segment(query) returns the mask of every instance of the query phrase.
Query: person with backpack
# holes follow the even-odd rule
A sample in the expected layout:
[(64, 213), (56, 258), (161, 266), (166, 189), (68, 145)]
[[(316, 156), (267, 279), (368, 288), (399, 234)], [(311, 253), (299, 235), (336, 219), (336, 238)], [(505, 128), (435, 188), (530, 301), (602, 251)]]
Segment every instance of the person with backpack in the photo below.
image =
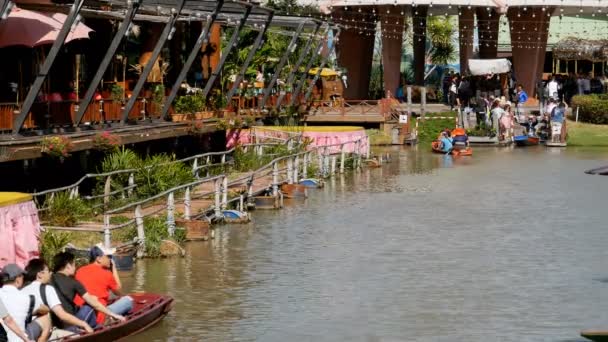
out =
[(40, 306), (44, 305), (50, 312), (53, 325), (59, 327), (72, 325), (80, 328), (87, 332), (93, 332), (93, 329), (84, 321), (65, 311), (62, 305), (58, 295), (54, 287), (49, 285), (51, 278), (51, 273), (45, 261), (41, 259), (31, 259), (25, 267), (26, 275), (26, 280), (31, 282), (20, 291), (29, 295), (33, 295), (36, 302), (35, 304)]
[(50, 318), (48, 314), (40, 305), (36, 306), (36, 302), (34, 296), (21, 292), (20, 289), (23, 285), (25, 272), (17, 264), (6, 264), (2, 270), (3, 275), (2, 279), (3, 285), (0, 289), (0, 299), (6, 308), (8, 312), (15, 321), (21, 331), (25, 332), (26, 336), (20, 336), (11, 330), (6, 331), (8, 342), (19, 342), (24, 341), (23, 337), (27, 337), (27, 340), (47, 341), (50, 331)]

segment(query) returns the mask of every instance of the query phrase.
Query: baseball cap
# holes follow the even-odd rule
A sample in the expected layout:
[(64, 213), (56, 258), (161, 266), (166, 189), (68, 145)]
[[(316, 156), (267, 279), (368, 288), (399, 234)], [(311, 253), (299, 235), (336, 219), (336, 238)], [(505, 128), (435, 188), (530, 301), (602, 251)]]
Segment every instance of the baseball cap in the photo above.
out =
[(98, 243), (89, 250), (89, 259), (90, 261), (94, 261), (97, 257), (100, 257), (106, 255), (110, 256), (116, 253), (116, 248), (106, 248), (102, 243)]
[(13, 263), (5, 265), (3, 269), (2, 267), (2, 273), (6, 274), (7, 280), (13, 280), (20, 276), (25, 274), (24, 270), (16, 264)]

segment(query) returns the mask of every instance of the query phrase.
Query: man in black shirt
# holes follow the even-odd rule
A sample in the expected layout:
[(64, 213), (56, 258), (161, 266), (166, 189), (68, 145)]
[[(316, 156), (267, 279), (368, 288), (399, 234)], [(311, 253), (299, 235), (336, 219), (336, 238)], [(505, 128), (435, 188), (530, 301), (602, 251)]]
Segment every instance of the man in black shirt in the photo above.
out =
[[(123, 316), (115, 314), (97, 300), (98, 298), (88, 293), (82, 284), (73, 277), (76, 270), (75, 263), (75, 258), (73, 254), (68, 252), (60, 252), (53, 258), (54, 272), (51, 279), (51, 283), (56, 290), (63, 307), (67, 312), (87, 322), (92, 327), (96, 327), (96, 317), (95, 312), (91, 312), (87, 305), (79, 309), (74, 302), (74, 297), (78, 295), (91, 307), (98, 311), (102, 312), (109, 316), (121, 321), (126, 320)], [(76, 327), (64, 327), (69, 331)]]

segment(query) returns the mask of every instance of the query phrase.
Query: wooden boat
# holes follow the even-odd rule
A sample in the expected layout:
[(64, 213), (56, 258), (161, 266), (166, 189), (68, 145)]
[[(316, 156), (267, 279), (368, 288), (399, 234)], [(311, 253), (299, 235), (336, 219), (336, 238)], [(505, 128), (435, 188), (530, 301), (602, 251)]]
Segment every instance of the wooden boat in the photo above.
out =
[(134, 307), (130, 314), (126, 316), (127, 320), (123, 322), (116, 321), (108, 325), (95, 329), (94, 333), (74, 334), (53, 340), (51, 341), (72, 342), (76, 341), (81, 342), (100, 342), (121, 340), (141, 332), (147, 329), (161, 320), (172, 308), (173, 302), (173, 298), (162, 295), (143, 293), (130, 294), (134, 301)]
[(590, 331), (583, 331), (581, 332), (581, 336), (590, 340), (598, 342), (608, 342), (608, 331), (594, 331), (588, 330)]
[[(460, 148), (456, 147), (450, 151), (450, 154), (456, 156), (472, 156), (472, 148), (468, 147), (464, 148)], [(444, 154), (448, 154), (442, 150), (441, 150), (439, 141), (433, 141), (431, 145), (433, 153)]]
[(514, 139), (514, 143), (518, 146), (531, 146), (538, 145), (541, 139), (537, 136), (521, 135), (519, 136), (515, 136)]

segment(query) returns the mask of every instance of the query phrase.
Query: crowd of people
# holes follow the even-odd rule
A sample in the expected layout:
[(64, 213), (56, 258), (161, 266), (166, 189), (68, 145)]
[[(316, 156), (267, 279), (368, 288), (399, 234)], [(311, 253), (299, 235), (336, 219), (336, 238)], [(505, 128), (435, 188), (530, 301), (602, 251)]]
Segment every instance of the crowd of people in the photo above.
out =
[(102, 326), (108, 320), (125, 321), (125, 316), (133, 307), (133, 299), (121, 293), (122, 285), (116, 268), (112, 260), (113, 249), (107, 249), (100, 244), (89, 249), (89, 264), (76, 269), (76, 260), (74, 254), (67, 252), (60, 252), (53, 257), (52, 272), (44, 260), (38, 258), (30, 260), (24, 269), (15, 264), (7, 264), (2, 269), (2, 286), (0, 290), (0, 341), (18, 342), (23, 341), (46, 341), (52, 336), (59, 337), (93, 331), (96, 327)]

